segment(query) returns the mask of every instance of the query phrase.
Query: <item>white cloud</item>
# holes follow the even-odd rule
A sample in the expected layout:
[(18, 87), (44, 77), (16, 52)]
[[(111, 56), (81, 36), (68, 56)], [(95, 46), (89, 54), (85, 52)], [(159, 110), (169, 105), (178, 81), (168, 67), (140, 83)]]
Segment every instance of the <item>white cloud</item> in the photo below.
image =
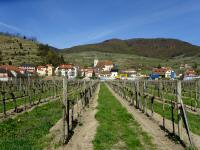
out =
[(19, 28), (5, 23), (1, 22), (0, 21), (0, 26), (2, 26), (8, 29), (10, 29), (16, 31), (21, 31), (21, 29), (19, 29)]

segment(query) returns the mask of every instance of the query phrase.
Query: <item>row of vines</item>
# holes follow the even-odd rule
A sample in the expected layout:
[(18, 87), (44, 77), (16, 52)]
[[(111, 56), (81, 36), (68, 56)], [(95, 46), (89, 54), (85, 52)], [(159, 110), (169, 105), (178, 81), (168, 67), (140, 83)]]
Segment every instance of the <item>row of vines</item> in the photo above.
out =
[[(63, 144), (67, 143), (73, 134), (75, 128), (80, 121), (81, 116), (83, 112), (90, 106), (90, 102), (93, 98), (95, 93), (98, 86), (98, 81), (88, 80), (90, 81), (82, 80), (68, 80), (67, 78), (63, 78), (47, 80), (41, 79), (27, 78), (29, 79), (17, 79), (7, 82), (0, 82), (0, 130), (5, 134), (0, 136), (4, 137), (0, 140), (1, 148), (3, 149), (7, 149), (11, 147), (21, 147), (20, 150), (23, 146), (25, 148), (30, 146), (24, 141), (23, 137), (28, 137), (25, 139), (36, 146), (33, 147), (43, 147), (44, 145), (37, 140), (45, 139), (45, 134), (49, 134), (49, 129), (61, 120), (63, 124), (60, 128), (63, 135), (61, 139)], [(6, 143), (8, 138), (11, 141), (10, 147)], [(42, 119), (47, 120), (40, 123), (35, 120)], [(32, 125), (35, 127), (32, 130), (28, 130)], [(21, 137), (16, 139), (14, 135)], [(21, 141), (21, 145), (17, 144)], [(16, 125), (12, 127), (13, 123)], [(47, 141), (50, 143), (52, 141)], [(55, 105), (55, 107), (51, 106)], [(18, 142), (14, 141), (18, 140)]]
[(60, 96), (62, 89), (62, 81), (58, 80), (44, 80), (34, 79), (28, 78), (30, 79), (17, 79), (12, 81), (6, 82), (0, 82), (0, 118), (4, 118), (14, 113), (18, 113), (41, 103), (43, 103)]
[(92, 80), (88, 81), (84, 80), (71, 80), (63, 79), (63, 124), (63, 143), (67, 143), (73, 134), (73, 131), (77, 124), (80, 118), (81, 114), (89, 105), (91, 100), (94, 95), (98, 85), (98, 81), (94, 81)]
[[(162, 80), (158, 81), (148, 81), (144, 80), (130, 81), (121, 80), (119, 81), (112, 81), (108, 82), (109, 86), (119, 95), (142, 112), (152, 118), (157, 114), (162, 117), (162, 128), (166, 131), (171, 131), (176, 138), (183, 143), (188, 143), (191, 145), (195, 145), (200, 138), (200, 130), (199, 126), (200, 116), (200, 80), (188, 81), (173, 81), (165, 80), (167, 81)], [(166, 121), (171, 121), (171, 126), (166, 126)], [(183, 136), (186, 135), (187, 139)]]

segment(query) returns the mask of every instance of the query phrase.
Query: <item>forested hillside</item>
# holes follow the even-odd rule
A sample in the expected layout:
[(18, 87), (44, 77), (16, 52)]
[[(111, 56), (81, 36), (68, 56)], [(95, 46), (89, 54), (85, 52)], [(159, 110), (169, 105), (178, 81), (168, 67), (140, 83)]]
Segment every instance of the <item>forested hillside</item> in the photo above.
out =
[(107, 40), (101, 43), (85, 45), (72, 47), (72, 48), (65, 49), (66, 54), (67, 53), (71, 53), (89, 51), (107, 52), (112, 53), (133, 54), (147, 57), (160, 58), (166, 58), (168, 59), (179, 56), (187, 57), (188, 56), (200, 56), (200, 47), (191, 44), (186, 42), (174, 39), (170, 39), (158, 38), (156, 39), (133, 39), (125, 40), (115, 39)]

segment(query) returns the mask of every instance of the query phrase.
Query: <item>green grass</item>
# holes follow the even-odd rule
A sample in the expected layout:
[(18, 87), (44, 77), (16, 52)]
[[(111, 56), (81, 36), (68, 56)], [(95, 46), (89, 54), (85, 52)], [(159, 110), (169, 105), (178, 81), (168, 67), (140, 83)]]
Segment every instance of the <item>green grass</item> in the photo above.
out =
[(14, 119), (10, 119), (5, 121), (0, 124), (0, 149), (3, 150), (33, 150), (40, 150), (44, 148), (47, 144), (49, 142), (46, 136), (49, 132), (49, 130), (62, 116), (62, 110), (61, 105), (59, 101), (54, 101), (42, 106), (36, 108), (30, 112), (27, 112), (21, 115), (20, 115)]
[(94, 140), (93, 142), (95, 150), (107, 150), (115, 148), (124, 149), (134, 149), (134, 150), (138, 149), (142, 150), (143, 149), (155, 149), (155, 147), (152, 143), (151, 141), (151, 137), (144, 132), (142, 130), (140, 126), (132, 116), (128, 113), (126, 109), (121, 106), (121, 105), (104, 84), (102, 84), (100, 90), (98, 102), (99, 102), (98, 110), (99, 110), (97, 114), (96, 113), (96, 118), (99, 122), (99, 126)]
[[(187, 112), (188, 122), (189, 122), (190, 130), (194, 133), (198, 135), (200, 135), (200, 128), (199, 124), (200, 120), (200, 115), (198, 114), (192, 114), (194, 113)], [(162, 116), (163, 116), (163, 105), (160, 103), (156, 101), (154, 101), (154, 111)], [(165, 117), (170, 120), (172, 119), (171, 114), (171, 108), (170, 106), (166, 104), (165, 107)], [(176, 124), (178, 121), (177, 114), (177, 110), (174, 110), (174, 117)], [(150, 109), (150, 100), (148, 99), (147, 107)]]

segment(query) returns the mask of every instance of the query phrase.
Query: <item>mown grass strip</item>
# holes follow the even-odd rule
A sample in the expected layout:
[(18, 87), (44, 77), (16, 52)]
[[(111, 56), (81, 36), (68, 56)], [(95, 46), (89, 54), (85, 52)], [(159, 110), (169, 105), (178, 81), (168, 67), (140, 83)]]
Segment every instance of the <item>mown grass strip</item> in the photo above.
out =
[(99, 102), (98, 109), (99, 110), (97, 114), (96, 113), (96, 118), (99, 122), (99, 126), (94, 140), (93, 142), (95, 150), (99, 150), (120, 149), (135, 149), (133, 150), (141, 149), (139, 150), (148, 149), (155, 149), (155, 146), (151, 143), (151, 138), (147, 133), (143, 132), (139, 124), (134, 119), (131, 114), (129, 114), (125, 108), (121, 106), (121, 105), (104, 84), (102, 84), (100, 90), (98, 102)]
[(62, 110), (61, 105), (59, 101), (54, 101), (47, 104), (38, 107), (34, 109), (30, 112), (27, 112), (21, 115), (20, 115), (14, 119), (10, 119), (5, 121), (0, 124), (0, 149), (3, 150), (28, 150), (26, 149), (32, 150), (32, 149), (36, 150), (40, 150), (44, 148), (49, 141), (46, 140), (50, 140), (45, 136), (49, 133), (49, 129), (62, 117)]

